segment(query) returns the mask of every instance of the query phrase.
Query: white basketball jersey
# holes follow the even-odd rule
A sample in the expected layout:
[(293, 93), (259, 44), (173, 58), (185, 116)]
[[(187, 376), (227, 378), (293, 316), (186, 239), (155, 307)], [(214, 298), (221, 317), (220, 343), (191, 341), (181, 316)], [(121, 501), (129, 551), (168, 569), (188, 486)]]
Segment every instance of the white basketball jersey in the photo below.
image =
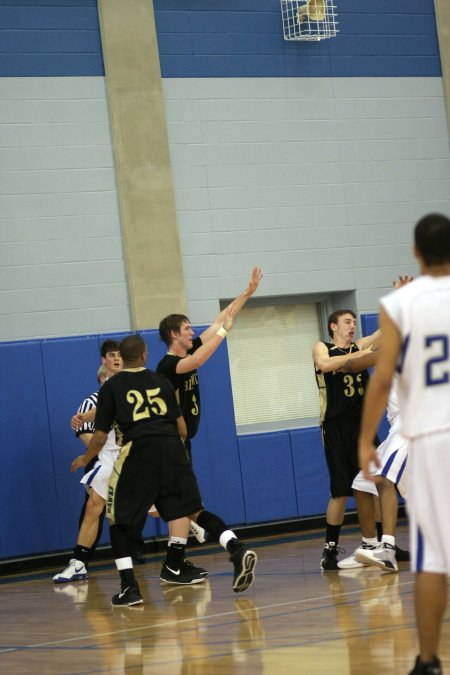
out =
[(409, 439), (450, 428), (450, 276), (438, 277), (422, 276), (398, 290), (393, 292), (381, 299), (382, 306), (400, 331), (402, 339), (402, 350), (398, 364), (399, 380), (399, 403), (403, 435)]
[(391, 426), (394, 424), (399, 416), (399, 411), (398, 388), (398, 377), (395, 375), (392, 381), (392, 383), (388, 401), (387, 404), (387, 418)]

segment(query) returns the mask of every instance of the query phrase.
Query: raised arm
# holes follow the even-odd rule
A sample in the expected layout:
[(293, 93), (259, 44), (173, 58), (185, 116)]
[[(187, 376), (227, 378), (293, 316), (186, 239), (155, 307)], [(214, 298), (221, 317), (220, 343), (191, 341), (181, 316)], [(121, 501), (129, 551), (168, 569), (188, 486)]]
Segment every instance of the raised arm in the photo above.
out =
[[(337, 371), (344, 367), (349, 360), (349, 354), (344, 354), (341, 356), (336, 356), (330, 357), (326, 345), (322, 342), (317, 342), (313, 350), (313, 358), (316, 370), (320, 370), (324, 373), (328, 372)], [(358, 361), (372, 352), (371, 348), (353, 353), (351, 359), (357, 361)], [(361, 367), (354, 372), (357, 372), (362, 370), (366, 367), (362, 364)]]
[[(368, 336), (358, 339), (356, 343), (360, 349), (366, 349), (370, 347), (374, 350), (378, 349), (380, 344), (381, 337), (380, 336), (380, 328), (372, 334)], [(414, 277), (407, 275), (399, 275), (398, 279), (394, 280), (392, 285), (395, 289), (399, 289), (414, 280)]]
[(368, 336), (359, 339), (355, 341), (357, 345), (360, 350), (365, 350), (371, 348), (373, 352), (373, 350), (379, 347), (380, 341), (380, 329), (377, 329), (375, 332)]
[(258, 267), (254, 267), (248, 284), (246, 289), (238, 296), (224, 309), (216, 316), (212, 323), (200, 336), (203, 344), (213, 337), (219, 328), (223, 325), (225, 314), (232, 304), (234, 311), (234, 318), (254, 293), (258, 287), (263, 275), (261, 269)]
[(189, 354), (185, 357), (179, 360), (176, 366), (176, 374), (182, 374), (197, 369), (207, 361), (218, 348), (232, 328), (234, 315), (234, 307), (232, 302), (226, 309), (222, 323), (208, 341), (201, 345), (193, 354)]

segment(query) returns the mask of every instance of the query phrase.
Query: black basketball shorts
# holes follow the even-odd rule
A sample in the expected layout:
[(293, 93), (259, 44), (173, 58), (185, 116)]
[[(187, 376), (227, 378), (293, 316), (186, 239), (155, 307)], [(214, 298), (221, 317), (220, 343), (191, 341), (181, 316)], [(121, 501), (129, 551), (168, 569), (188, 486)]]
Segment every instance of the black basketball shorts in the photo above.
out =
[(330, 492), (332, 497), (353, 496), (352, 484), (354, 479), (359, 472), (358, 459), (358, 440), (360, 428), (360, 417), (338, 418), (322, 423), (322, 435), (330, 481)]
[(181, 439), (176, 436), (149, 436), (132, 441), (123, 447), (115, 463), (109, 482), (107, 504), (107, 516), (118, 524), (128, 525), (140, 529), (144, 526), (150, 506), (155, 503), (160, 515), (166, 522), (189, 515), (203, 509), (201, 497), (192, 467)]

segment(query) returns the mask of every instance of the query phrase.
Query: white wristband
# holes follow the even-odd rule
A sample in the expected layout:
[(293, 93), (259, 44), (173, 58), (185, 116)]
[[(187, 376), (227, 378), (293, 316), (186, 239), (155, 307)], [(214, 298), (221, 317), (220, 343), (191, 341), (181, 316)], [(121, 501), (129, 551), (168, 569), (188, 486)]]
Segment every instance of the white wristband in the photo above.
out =
[(227, 338), (225, 337), (227, 336), (229, 331), (224, 327), (220, 327), (216, 333), (219, 336), (223, 338)]

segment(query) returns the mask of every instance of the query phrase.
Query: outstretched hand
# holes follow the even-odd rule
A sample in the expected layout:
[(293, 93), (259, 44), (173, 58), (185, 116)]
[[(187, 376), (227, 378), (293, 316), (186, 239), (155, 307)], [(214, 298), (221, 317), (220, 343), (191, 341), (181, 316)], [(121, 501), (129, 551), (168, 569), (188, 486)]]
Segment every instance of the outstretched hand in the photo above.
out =
[(262, 269), (258, 267), (254, 267), (252, 271), (251, 277), (248, 284), (247, 288), (245, 292), (250, 297), (256, 290), (263, 276)]
[(71, 472), (74, 472), (79, 468), (85, 467), (87, 463), (85, 457), (85, 455), (78, 455), (73, 461), (71, 465)]
[(398, 289), (406, 285), (415, 279), (414, 278), (407, 275), (403, 276), (402, 278), (401, 274), (398, 279), (393, 281), (393, 285), (395, 289)]

